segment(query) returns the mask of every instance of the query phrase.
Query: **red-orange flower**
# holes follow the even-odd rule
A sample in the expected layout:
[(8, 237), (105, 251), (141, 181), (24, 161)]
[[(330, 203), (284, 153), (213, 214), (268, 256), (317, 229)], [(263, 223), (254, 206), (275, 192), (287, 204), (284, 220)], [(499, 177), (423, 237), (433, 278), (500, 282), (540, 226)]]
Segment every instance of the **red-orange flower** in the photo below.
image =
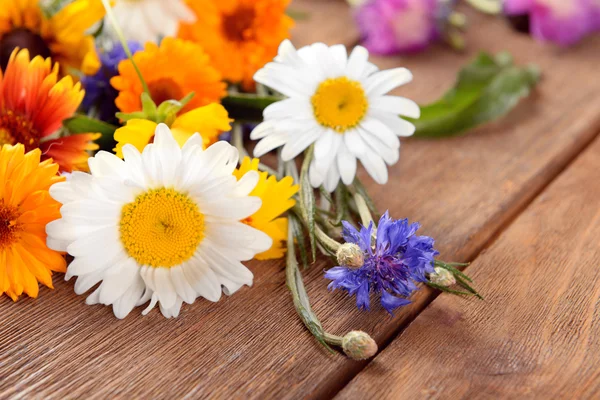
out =
[(79, 83), (74, 83), (70, 75), (58, 80), (59, 64), (52, 65), (50, 58), (45, 59), (39, 56), (30, 59), (27, 49), (20, 50), (16, 49), (11, 55), (4, 76), (0, 71), (0, 145), (22, 143), (27, 152), (39, 147), (42, 152), (42, 160), (54, 158), (59, 165), (62, 172), (85, 168), (84, 164), (88, 157), (87, 150), (94, 150), (98, 147), (92, 143), (100, 134), (82, 134), (68, 137), (52, 138), (53, 134), (60, 128), (63, 120), (72, 116), (83, 99), (84, 93)]

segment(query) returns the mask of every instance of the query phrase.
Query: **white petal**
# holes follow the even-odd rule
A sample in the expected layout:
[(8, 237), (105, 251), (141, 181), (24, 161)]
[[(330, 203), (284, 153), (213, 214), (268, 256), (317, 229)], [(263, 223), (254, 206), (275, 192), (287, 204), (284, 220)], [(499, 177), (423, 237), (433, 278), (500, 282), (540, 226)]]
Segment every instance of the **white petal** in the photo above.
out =
[(117, 319), (121, 319), (125, 318), (133, 309), (137, 304), (143, 297), (146, 286), (141, 278), (138, 273), (133, 281), (133, 282), (128, 289), (117, 301), (113, 303), (113, 312)]
[(241, 196), (240, 197), (249, 195), (256, 186), (259, 180), (260, 176), (257, 171), (249, 171), (244, 174), (236, 184), (234, 191), (233, 190), (232, 195), (237, 196)]
[(199, 133), (195, 133), (187, 139), (183, 147), (182, 148), (182, 153), (192, 150), (195, 146), (198, 146), (201, 150), (204, 146), (203, 140)]
[(252, 131), (250, 135), (250, 140), (258, 140), (263, 138), (274, 133), (274, 127), (277, 121), (271, 121), (264, 121), (256, 126)]
[(385, 94), (394, 89), (411, 81), (413, 77), (411, 72), (405, 68), (393, 68), (395, 69), (386, 70), (375, 73), (368, 78), (365, 85), (365, 90), (369, 96), (380, 96)]
[(283, 161), (287, 161), (291, 160), (311, 145), (323, 133), (323, 129), (320, 127), (315, 127), (311, 129), (301, 133), (297, 132), (290, 138), (284, 146), (281, 153), (281, 157)]
[(342, 180), (344, 184), (349, 185), (353, 182), (356, 174), (357, 165), (357, 161), (355, 156), (350, 153), (345, 147), (339, 151), (337, 157), (337, 164)]
[(344, 137), (344, 143), (351, 153), (358, 157), (363, 154), (367, 151), (367, 146), (361, 138), (357, 130), (353, 129), (345, 132)]
[(339, 182), (340, 178), (340, 174), (336, 163), (334, 163), (330, 168), (327, 173), (324, 183), (324, 187), (329, 193), (333, 192), (336, 188)]
[(222, 292), (220, 283), (216, 275), (205, 262), (195, 255), (190, 262), (182, 267), (185, 276), (188, 282), (200, 297), (201, 296), (210, 301), (215, 302), (219, 300)]
[(209, 215), (228, 218), (236, 220), (241, 220), (250, 216), (260, 209), (263, 201), (257, 197), (245, 197), (243, 198), (236, 198), (216, 199), (210, 202), (200, 202), (199, 207), (203, 213)]
[(397, 115), (392, 113), (384, 112), (376, 110), (369, 110), (368, 114), (369, 118), (374, 118), (380, 121), (386, 125), (391, 129), (394, 134), (401, 137), (405, 137), (412, 136), (415, 131), (415, 126), (411, 123), (401, 118)]
[(154, 278), (155, 294), (158, 296), (160, 304), (165, 308), (170, 308), (174, 306), (176, 301), (177, 295), (174, 287), (171, 281), (170, 273), (168, 268), (157, 268), (154, 274)]
[(333, 146), (334, 137), (337, 133), (330, 129), (324, 129), (322, 133), (319, 136), (315, 143), (314, 150), (314, 154), (315, 158), (320, 159), (327, 157), (331, 157), (331, 150)]
[(379, 110), (405, 116), (412, 118), (420, 118), (420, 107), (413, 101), (404, 97), (394, 96), (382, 96), (374, 98), (370, 102), (370, 107)]
[(288, 134), (284, 132), (276, 132), (278, 133), (271, 134), (259, 141), (254, 149), (254, 157), (260, 157), (274, 149), (283, 145), (289, 140)]
[(183, 266), (175, 266), (170, 269), (171, 280), (176, 291), (179, 297), (181, 297), (187, 304), (192, 304), (196, 298), (196, 292), (190, 284), (184, 274)]
[(310, 165), (309, 170), (309, 177), (310, 183), (312, 187), (317, 188), (321, 186), (322, 185), (325, 178), (325, 174), (316, 167), (316, 164), (314, 160), (313, 160)]
[(347, 76), (351, 79), (355, 80), (359, 80), (361, 76), (367, 65), (368, 58), (369, 54), (366, 48), (360, 46), (356, 46), (350, 55), (348, 61), (346, 71)]
[(329, 49), (332, 60), (335, 67), (335, 76), (341, 75), (345, 73), (345, 70), (347, 65), (348, 57), (346, 47), (343, 45), (339, 44), (330, 47)]
[(387, 168), (382, 158), (378, 155), (372, 152), (368, 152), (359, 158), (369, 175), (378, 183), (383, 184), (387, 183), (388, 177), (388, 173)]
[(368, 132), (363, 129), (359, 128), (358, 131), (361, 137), (368, 146), (373, 150), (369, 151), (382, 157), (385, 162), (389, 165), (393, 165), (398, 161), (399, 157), (399, 148), (388, 147), (382, 142), (377, 138)]
[(139, 274), (139, 268), (134, 259), (128, 257), (122, 260), (111, 269), (111, 273), (106, 275), (103, 279), (103, 282), (100, 287), (100, 293), (99, 302), (106, 305), (112, 304), (127, 291)]
[(365, 118), (360, 124), (361, 128), (368, 132), (372, 135), (377, 138), (386, 146), (396, 149), (400, 147), (400, 142), (397, 136), (389, 129), (387, 125), (373, 118)]

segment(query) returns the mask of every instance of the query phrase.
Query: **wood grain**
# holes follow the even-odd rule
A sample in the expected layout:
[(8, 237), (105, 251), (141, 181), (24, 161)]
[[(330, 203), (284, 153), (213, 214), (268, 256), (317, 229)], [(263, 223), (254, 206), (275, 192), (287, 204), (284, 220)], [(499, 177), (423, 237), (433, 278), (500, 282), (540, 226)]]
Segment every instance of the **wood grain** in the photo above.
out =
[[(56, 291), (42, 290), (38, 300), (25, 299), (16, 304), (0, 298), (0, 398), (24, 396), (52, 398), (77, 397), (105, 398), (110, 397), (213, 397), (276, 398), (325, 397), (337, 392), (365, 365), (326, 353), (303, 328), (296, 315), (284, 284), (283, 261), (249, 264), (255, 275), (255, 285), (215, 304), (200, 300), (191, 306), (185, 305), (178, 320), (164, 320), (157, 311), (145, 317), (133, 313), (123, 321), (116, 320), (108, 307), (86, 306), (83, 297), (74, 296), (72, 282), (63, 282), (60, 276), (55, 277)], [(424, 224), (421, 232), (435, 237), (444, 259), (467, 260), (473, 257), (594, 138), (600, 126), (600, 81), (596, 80), (600, 40), (591, 40), (565, 54), (513, 34), (502, 22), (470, 14), (472, 22), (469, 38), (472, 48), (464, 55), (439, 47), (414, 58), (375, 59), (382, 66), (408, 65), (415, 74), (415, 81), (399, 92), (420, 102), (431, 101), (449, 87), (460, 67), (483, 48), (510, 49), (519, 62), (537, 61), (546, 73), (538, 94), (506, 118), (462, 137), (438, 141), (409, 140), (404, 143), (400, 162), (390, 172), (390, 183), (384, 187), (368, 184), (380, 208), (388, 208), (395, 217), (407, 216)], [(341, 293), (328, 293), (321, 271), (331, 265), (320, 259), (307, 274), (306, 281), (315, 309), (327, 329), (337, 334), (358, 328), (372, 333), (381, 345), (386, 343), (434, 297), (431, 291), (421, 290), (412, 304), (391, 318), (376, 306), (372, 313), (357, 312), (352, 300)], [(299, 23), (294, 37), (297, 44), (312, 36), (328, 43), (350, 42), (326, 32), (326, 23), (313, 24), (310, 20)], [(329, 15), (328, 22), (344, 17), (339, 13)], [(345, 23), (340, 29), (352, 29)]]
[(467, 270), (477, 281), (486, 301), (468, 301), (446, 296), (439, 297), (384, 351), (339, 394), (338, 399), (376, 398), (381, 399), (417, 399), (421, 398), (452, 399), (596, 399), (600, 397), (600, 256), (600, 208), (597, 201), (600, 196), (600, 139), (596, 142), (539, 197)]

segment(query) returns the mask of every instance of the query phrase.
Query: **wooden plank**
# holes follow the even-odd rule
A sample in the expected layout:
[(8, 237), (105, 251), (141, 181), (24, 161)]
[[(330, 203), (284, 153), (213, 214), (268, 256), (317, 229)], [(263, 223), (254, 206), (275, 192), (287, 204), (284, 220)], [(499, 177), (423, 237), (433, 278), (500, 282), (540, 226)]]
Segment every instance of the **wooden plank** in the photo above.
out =
[(599, 266), (600, 214), (598, 200), (600, 193), (600, 139), (545, 191), (467, 270), (477, 281), (486, 301), (469, 301), (444, 296), (437, 299), (384, 351), (339, 394), (340, 399), (360, 398), (395, 399), (431, 398), (454, 399), (505, 398), (590, 399), (600, 397), (600, 272)]
[[(45, 397), (166, 397), (235, 396), (255, 398), (274, 397), (324, 397), (341, 389), (364, 365), (325, 352), (305, 330), (296, 316), (284, 284), (283, 261), (249, 264), (255, 275), (255, 285), (215, 304), (203, 301), (184, 307), (178, 320), (166, 320), (156, 311), (145, 317), (133, 314), (123, 321), (116, 321), (108, 307), (90, 307), (72, 293), (72, 284), (55, 279), (56, 291), (42, 290), (38, 300), (24, 300), (15, 305), (3, 297), (0, 301), (0, 398), (18, 395)], [(538, 95), (504, 120), (462, 137), (439, 141), (405, 141), (400, 163), (392, 169), (390, 183), (384, 187), (369, 184), (380, 208), (389, 208), (395, 217), (409, 216), (423, 223), (422, 233), (436, 237), (444, 259), (470, 260), (522, 207), (592, 140), (599, 126), (600, 81), (589, 78), (596, 73), (600, 41), (594, 39), (570, 51), (567, 56), (511, 33), (502, 23), (477, 16), (470, 31), (471, 51), (461, 55), (441, 47), (414, 58), (377, 60), (381, 66), (403, 64), (413, 69), (415, 81), (400, 92), (421, 102), (439, 96), (450, 84), (460, 67), (481, 48), (509, 48), (520, 62), (537, 61), (547, 73)], [(327, 329), (338, 334), (360, 328), (373, 334), (380, 344), (386, 343), (433, 298), (428, 290), (420, 291), (412, 305), (391, 318), (377, 307), (371, 314), (357, 311), (352, 301), (341, 293), (328, 294), (321, 270), (330, 266), (322, 259), (306, 274), (308, 292)]]
[(294, 0), (289, 8), (294, 13), (302, 17), (297, 19), (295, 26), (292, 30), (292, 38), (296, 46), (303, 46), (318, 42), (323, 42), (329, 45), (338, 44), (353, 45), (358, 41), (359, 34), (348, 6), (345, 0)]

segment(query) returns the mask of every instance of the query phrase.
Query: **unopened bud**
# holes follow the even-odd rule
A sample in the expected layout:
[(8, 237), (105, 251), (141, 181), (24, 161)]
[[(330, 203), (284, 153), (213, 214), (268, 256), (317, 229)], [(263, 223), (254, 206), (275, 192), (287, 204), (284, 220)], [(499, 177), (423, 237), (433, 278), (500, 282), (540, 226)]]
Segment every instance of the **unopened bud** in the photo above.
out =
[(456, 280), (453, 274), (449, 271), (443, 268), (439, 267), (435, 267), (434, 273), (430, 275), (429, 279), (431, 283), (441, 286), (447, 287), (455, 284)]
[(340, 265), (349, 267), (358, 268), (362, 267), (364, 263), (364, 257), (363, 252), (357, 244), (351, 243), (343, 243), (339, 248), (336, 253), (337, 260)]
[(364, 360), (372, 357), (377, 353), (378, 347), (375, 341), (367, 333), (360, 331), (351, 331), (344, 336), (342, 340), (342, 347), (345, 354), (349, 357), (355, 360)]

